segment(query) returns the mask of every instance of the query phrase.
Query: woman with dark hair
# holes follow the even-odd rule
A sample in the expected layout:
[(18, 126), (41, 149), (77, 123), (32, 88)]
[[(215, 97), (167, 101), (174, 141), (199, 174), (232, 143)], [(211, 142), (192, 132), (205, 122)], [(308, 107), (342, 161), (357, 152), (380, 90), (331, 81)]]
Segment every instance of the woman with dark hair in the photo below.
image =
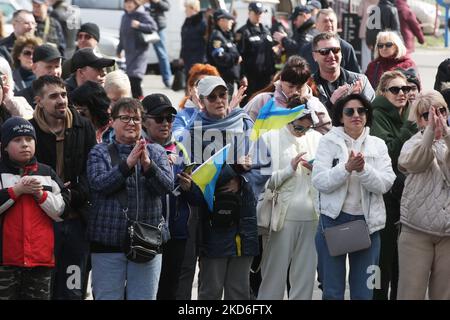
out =
[(12, 53), (12, 57), (14, 65), (13, 78), (15, 86), (14, 87), (14, 92), (16, 93), (19, 91), (31, 86), (32, 82), (36, 77), (32, 71), (34, 49), (43, 43), (41, 39), (31, 35), (26, 35), (20, 37), (15, 41)]
[(88, 81), (74, 90), (71, 94), (71, 99), (77, 110), (81, 115), (87, 117), (92, 123), (96, 131), (97, 144), (102, 142), (109, 143), (110, 137), (110, 126), (112, 121), (110, 114), (110, 102), (105, 91), (101, 85), (92, 81)]
[(252, 98), (244, 108), (248, 115), (255, 121), (261, 108), (273, 97), (277, 105), (281, 107), (286, 107), (290, 98), (296, 95), (306, 98), (308, 107), (315, 111), (319, 119), (317, 126), (318, 131), (325, 134), (331, 127), (331, 121), (325, 106), (313, 95), (313, 91), (308, 83), (311, 78), (310, 68), (305, 59), (299, 56), (291, 56), (286, 63), (279, 75), (279, 79)]
[[(333, 127), (330, 132), (323, 136), (319, 144), (312, 172), (312, 184), (318, 191), (315, 204), (316, 211), (320, 214), (318, 227), (315, 240), (318, 257), (318, 270), (323, 288), (323, 299), (344, 299), (346, 272), (346, 259), (348, 254), (350, 267), (349, 273), (350, 299), (372, 300), (372, 289), (367, 285), (369, 278), (373, 275), (367, 273), (368, 267), (378, 265), (380, 242), (379, 230), (384, 228), (386, 213), (382, 196), (390, 189), (395, 178), (387, 148), (384, 141), (369, 134), (372, 120), (372, 108), (369, 102), (362, 96), (358, 94), (351, 94), (337, 101), (333, 118)], [(369, 248), (337, 256), (331, 256), (324, 234), (324, 229), (357, 220), (362, 220), (366, 222), (370, 234), (371, 244)]]

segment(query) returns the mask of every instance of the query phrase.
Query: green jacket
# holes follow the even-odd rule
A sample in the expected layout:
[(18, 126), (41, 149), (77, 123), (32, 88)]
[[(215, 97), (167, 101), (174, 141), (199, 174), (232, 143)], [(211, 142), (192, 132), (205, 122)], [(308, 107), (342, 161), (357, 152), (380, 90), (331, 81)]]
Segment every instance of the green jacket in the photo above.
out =
[(408, 105), (401, 116), (396, 108), (388, 99), (383, 96), (376, 96), (372, 103), (373, 111), (373, 119), (370, 133), (384, 140), (387, 146), (389, 154), (391, 158), (394, 171), (398, 176), (399, 172), (397, 166), (399, 157), (403, 144), (413, 136), (417, 131), (417, 127), (415, 123), (408, 121), (409, 110), (410, 108)]

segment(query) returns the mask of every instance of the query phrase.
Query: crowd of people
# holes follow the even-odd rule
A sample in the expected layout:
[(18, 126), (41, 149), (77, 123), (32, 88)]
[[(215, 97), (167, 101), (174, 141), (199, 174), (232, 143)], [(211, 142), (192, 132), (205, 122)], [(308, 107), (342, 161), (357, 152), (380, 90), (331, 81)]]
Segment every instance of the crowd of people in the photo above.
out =
[[(185, 0), (186, 18), (181, 30), (181, 58), (186, 78), (185, 98), (176, 105), (164, 94), (155, 92), (145, 96), (142, 88), (151, 42), (145, 36), (158, 33), (159, 40), (152, 44), (158, 56), (163, 84), (170, 88), (173, 80), (165, 44), (166, 16), (169, 0), (125, 0), (117, 56), (126, 56), (125, 72), (113, 57), (103, 57), (98, 48), (101, 31), (95, 23), (83, 23), (75, 32), (64, 23), (64, 1), (33, 0), (33, 12), (18, 10), (13, 17), (14, 32), (0, 41), (0, 299), (28, 299), (83, 300), (91, 289), (95, 300), (190, 300), (197, 265), (198, 269), (198, 300), (247, 300), (312, 299), (316, 279), (325, 299), (345, 299), (347, 259), (351, 300), (418, 299), (450, 299), (450, 136), (449, 121), (450, 85), (450, 58), (442, 62), (437, 70), (435, 90), (424, 90), (413, 58), (414, 38), (425, 41), (418, 22), (405, 0), (360, 1), (362, 62), (358, 61), (354, 48), (338, 35), (338, 17), (327, 1), (312, 0), (291, 10), (289, 27), (274, 18), (271, 28), (263, 25), (261, 18), (266, 9), (261, 2), (249, 2), (247, 24), (236, 27), (236, 16), (223, 9), (201, 11), (199, 0)], [(253, 137), (271, 106), (279, 110), (273, 115), (274, 123), (299, 109), (296, 118)], [(195, 170), (225, 147), (227, 151), (220, 166), (208, 164), (208, 177), (194, 178)], [(269, 204), (270, 225), (262, 225), (262, 203)], [(381, 26), (369, 26), (374, 14), (381, 13)]]

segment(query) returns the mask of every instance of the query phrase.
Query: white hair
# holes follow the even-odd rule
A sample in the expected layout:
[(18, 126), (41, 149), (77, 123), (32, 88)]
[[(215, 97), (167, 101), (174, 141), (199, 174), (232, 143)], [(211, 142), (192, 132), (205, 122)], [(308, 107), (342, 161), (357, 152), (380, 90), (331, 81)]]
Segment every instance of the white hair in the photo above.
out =
[(111, 72), (106, 75), (105, 80), (104, 88), (106, 92), (110, 91), (111, 90), (119, 90), (123, 92), (125, 96), (130, 97), (131, 97), (131, 86), (130, 81), (127, 75), (121, 70), (116, 70)]
[(376, 41), (374, 56), (375, 59), (379, 57), (380, 56), (379, 51), (380, 50), (376, 47), (381, 40), (382, 39), (386, 41), (391, 41), (397, 48), (397, 53), (395, 57), (397, 59), (398, 59), (406, 55), (407, 51), (402, 39), (400, 37), (397, 32), (391, 31), (383, 31), (378, 33)]
[(191, 8), (196, 11), (200, 11), (201, 7), (200, 5), (200, 1), (198, 0), (185, 0), (184, 2), (184, 6), (187, 7)]
[(9, 86), (10, 88), (9, 95), (12, 96), (14, 95), (13, 91), (14, 87), (14, 85), (11, 67), (10, 66), (8, 62), (4, 57), (0, 56), (0, 73), (4, 75), (6, 75), (6, 80), (4, 83), (4, 84)]

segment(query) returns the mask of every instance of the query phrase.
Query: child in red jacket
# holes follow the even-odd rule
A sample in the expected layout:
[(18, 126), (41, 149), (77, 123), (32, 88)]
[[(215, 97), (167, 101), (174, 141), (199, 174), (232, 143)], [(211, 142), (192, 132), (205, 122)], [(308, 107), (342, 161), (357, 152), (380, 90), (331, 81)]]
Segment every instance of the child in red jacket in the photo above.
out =
[(0, 192), (0, 299), (50, 299), (50, 282), (52, 269), (55, 264), (53, 251), (54, 247), (53, 221), (62, 221), (61, 216), (65, 207), (65, 201), (61, 192), (63, 188), (60, 180), (51, 168), (43, 164), (37, 162), (34, 156), (36, 135), (33, 127), (29, 121), (19, 117), (12, 117), (3, 123), (1, 130)]

